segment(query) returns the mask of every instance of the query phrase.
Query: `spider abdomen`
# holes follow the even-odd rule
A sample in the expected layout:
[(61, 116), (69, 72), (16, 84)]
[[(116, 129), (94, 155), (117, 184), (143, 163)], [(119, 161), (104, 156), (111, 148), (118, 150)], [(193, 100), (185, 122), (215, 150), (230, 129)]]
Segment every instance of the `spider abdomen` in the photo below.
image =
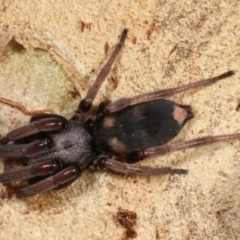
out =
[(120, 111), (107, 115), (102, 115), (95, 120), (93, 124), (93, 133), (96, 146), (99, 151), (106, 152), (111, 152), (119, 154), (133, 152), (137, 150), (165, 144), (177, 135), (187, 120), (191, 119), (193, 116), (190, 106), (179, 105), (172, 101), (162, 99), (155, 101), (147, 102), (128, 107)]

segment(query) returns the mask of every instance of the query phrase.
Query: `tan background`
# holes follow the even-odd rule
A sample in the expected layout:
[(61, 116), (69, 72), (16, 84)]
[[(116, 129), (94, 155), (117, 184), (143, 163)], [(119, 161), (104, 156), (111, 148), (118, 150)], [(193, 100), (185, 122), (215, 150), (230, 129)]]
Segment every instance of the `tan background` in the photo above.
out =
[[(75, 85), (83, 97), (115, 44), (124, 27), (129, 27), (129, 34), (125, 46), (110, 75), (101, 90), (95, 103), (107, 98), (111, 100), (184, 84), (222, 73), (228, 70), (236, 70), (236, 75), (210, 87), (175, 96), (173, 99), (182, 104), (191, 104), (194, 110), (195, 116), (174, 141), (181, 141), (207, 135), (240, 132), (238, 105), (240, 101), (239, 59), (240, 51), (240, 2), (236, 0), (226, 1), (158, 1), (154, 0), (144, 1), (34, 1), (0, 0), (0, 43), (2, 47), (0, 59), (0, 96), (21, 102), (29, 109), (51, 108), (54, 112), (70, 117), (81, 97), (72, 98), (69, 92)], [(139, 215), (135, 229), (140, 239), (239, 239), (240, 231), (240, 141), (232, 141), (227, 143), (220, 143), (209, 146), (145, 160), (142, 164), (154, 166), (171, 166), (189, 169), (189, 174), (184, 176), (144, 177), (119, 175), (107, 172), (92, 172), (87, 169), (76, 182), (66, 189), (41, 195), (27, 200), (10, 199), (4, 198), (5, 192), (1, 185), (0, 214), (0, 239), (124, 239), (125, 231), (115, 218), (118, 207), (134, 211)], [(9, 130), (28, 122), (29, 118), (17, 110), (0, 104), (0, 135), (6, 134)], [(17, 42), (22, 44), (26, 49), (12, 43), (6, 46), (12, 35)], [(39, 48), (47, 51), (35, 50)]]

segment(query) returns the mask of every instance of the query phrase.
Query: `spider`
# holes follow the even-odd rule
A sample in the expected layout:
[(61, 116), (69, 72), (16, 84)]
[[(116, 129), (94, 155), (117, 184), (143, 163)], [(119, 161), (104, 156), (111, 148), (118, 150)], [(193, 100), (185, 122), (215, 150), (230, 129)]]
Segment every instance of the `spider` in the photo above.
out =
[(182, 105), (166, 99), (178, 93), (191, 89), (212, 84), (235, 74), (231, 70), (218, 76), (174, 88), (166, 89), (129, 98), (122, 98), (114, 102), (105, 101), (100, 104), (97, 110), (90, 113), (90, 109), (99, 89), (109, 73), (112, 65), (122, 48), (129, 29), (124, 29), (118, 42), (109, 59), (100, 72), (95, 81), (88, 91), (85, 98), (81, 102), (70, 120), (59, 115), (42, 113), (34, 115), (31, 119), (29, 124), (15, 129), (0, 139), (0, 156), (4, 158), (19, 158), (22, 162), (22, 167), (13, 167), (0, 174), (0, 183), (7, 184), (23, 180), (38, 179), (17, 191), (17, 198), (26, 198), (54, 189), (62, 188), (69, 185), (79, 177), (85, 168), (100, 169), (109, 169), (116, 172), (128, 174), (153, 175), (170, 174), (187, 174), (188, 170), (168, 167), (156, 168), (132, 164), (154, 155), (162, 155), (172, 152), (232, 139), (240, 138), (240, 133), (215, 136), (208, 136), (178, 143), (166, 144), (175, 137), (186, 123), (194, 117), (190, 105)]

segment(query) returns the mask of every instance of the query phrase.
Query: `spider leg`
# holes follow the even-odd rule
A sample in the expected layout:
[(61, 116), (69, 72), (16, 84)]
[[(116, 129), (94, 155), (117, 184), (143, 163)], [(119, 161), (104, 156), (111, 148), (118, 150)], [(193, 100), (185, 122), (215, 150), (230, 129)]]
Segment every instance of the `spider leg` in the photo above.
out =
[(40, 141), (40, 140), (35, 141), (29, 144), (14, 144), (4, 145), (0, 145), (0, 155), (1, 157), (14, 158), (18, 158), (25, 157), (30, 158), (35, 157), (41, 154), (46, 153), (48, 152), (51, 146), (51, 143), (49, 139), (44, 139)]
[(160, 146), (153, 147), (136, 151), (127, 155), (127, 160), (125, 160), (129, 163), (134, 163), (139, 161), (145, 158), (156, 155), (164, 155), (171, 152), (185, 150), (191, 148), (208, 145), (216, 142), (233, 140), (235, 139), (239, 139), (240, 137), (240, 133), (234, 133), (236, 134), (231, 134), (212, 136), (208, 136), (194, 139), (178, 143), (168, 144)]
[(47, 113), (41, 113), (37, 114), (31, 117), (30, 122), (30, 123), (36, 121), (48, 118), (55, 118), (66, 119), (62, 116), (57, 114)]
[(56, 188), (64, 184), (66, 184), (75, 180), (79, 177), (82, 171), (82, 168), (76, 164), (68, 167), (64, 169), (52, 176), (46, 178), (34, 184), (28, 186), (24, 188), (17, 192), (17, 197), (20, 198), (25, 198), (33, 196)]
[(30, 166), (25, 166), (16, 168), (12, 168), (0, 174), (0, 182), (4, 184), (17, 181), (29, 179), (40, 176), (43, 176), (54, 173), (62, 169), (62, 165), (60, 161), (56, 160), (50, 160), (48, 161), (40, 162)]
[(109, 59), (100, 72), (96, 79), (94, 83), (89, 89), (85, 98), (81, 101), (79, 106), (79, 110), (83, 112), (87, 112), (91, 108), (93, 100), (94, 100), (96, 96), (99, 89), (109, 73), (114, 62), (119, 53), (122, 48), (124, 44), (124, 41), (127, 35), (128, 29), (125, 28), (122, 33), (119, 43), (116, 46)]
[(55, 118), (57, 117), (47, 118), (36, 121), (34, 121), (29, 124), (22, 127), (16, 129), (8, 133), (7, 135), (0, 139), (0, 145), (3, 144), (7, 144), (8, 142), (15, 141), (40, 132), (47, 132), (61, 130), (64, 128), (65, 128), (67, 121), (65, 118), (61, 117)]
[(112, 157), (102, 156), (95, 160), (90, 167), (94, 169), (100, 169), (105, 168), (110, 169), (116, 172), (129, 174), (148, 175), (174, 174), (186, 174), (189, 172), (184, 169), (174, 169), (166, 167), (167, 168), (154, 168), (146, 166), (141, 166), (133, 165), (131, 164), (142, 160), (145, 158), (156, 155), (164, 155), (171, 152), (183, 150), (196, 147), (208, 145), (216, 142), (233, 140), (240, 138), (240, 132), (235, 134), (222, 135), (214, 136), (208, 136), (178, 143), (170, 144), (139, 150), (124, 156), (126, 163), (120, 162), (116, 158)]
[(109, 169), (115, 172), (127, 174), (146, 175), (146, 176), (151, 175), (175, 174), (187, 174), (189, 170), (181, 169), (176, 169), (169, 167), (157, 168), (146, 166), (133, 165), (131, 164), (121, 162), (116, 159), (109, 157), (99, 157), (101, 158), (95, 160), (91, 166), (91, 168), (96, 169), (105, 169), (103, 168)]
[(147, 102), (158, 100), (163, 98), (167, 98), (172, 96), (175, 94), (189, 90), (195, 88), (209, 85), (215, 83), (220, 80), (224, 79), (231, 76), (235, 74), (234, 71), (228, 71), (218, 76), (199, 81), (181, 86), (174, 88), (165, 89), (151, 93), (143, 94), (130, 98), (122, 98), (116, 101), (111, 103), (107, 103), (103, 106), (101, 106), (101, 111), (106, 114), (116, 112), (129, 106), (130, 106), (142, 103)]

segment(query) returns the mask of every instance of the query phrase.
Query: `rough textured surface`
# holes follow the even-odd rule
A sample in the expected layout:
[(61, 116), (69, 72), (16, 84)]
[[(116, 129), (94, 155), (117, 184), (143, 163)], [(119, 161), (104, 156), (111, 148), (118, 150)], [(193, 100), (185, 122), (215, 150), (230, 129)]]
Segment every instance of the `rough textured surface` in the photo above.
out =
[[(125, 26), (130, 29), (126, 44), (111, 73), (101, 90), (95, 103), (105, 99), (115, 100), (121, 97), (179, 85), (222, 73), (228, 70), (236, 70), (236, 75), (210, 87), (175, 96), (174, 100), (183, 104), (191, 104), (196, 117), (188, 123), (175, 141), (216, 134), (240, 132), (239, 120), (240, 84), (238, 68), (239, 68), (240, 2), (236, 0), (189, 1), (97, 1), (18, 1), (0, 0), (0, 46), (4, 47), (12, 36), (28, 50), (12, 44), (1, 50), (0, 62), (0, 96), (21, 102), (29, 109), (49, 108), (68, 117), (76, 107), (80, 97), (73, 98), (70, 92), (75, 85), (83, 97)], [(189, 169), (189, 175), (183, 176), (146, 177), (125, 176), (104, 172), (85, 171), (81, 178), (66, 189), (41, 195), (27, 200), (0, 198), (0, 239), (124, 239), (125, 230), (117, 221), (115, 217), (119, 207), (136, 212), (138, 217), (135, 229), (138, 239), (239, 239), (240, 231), (240, 144), (238, 140), (226, 143), (219, 143), (209, 146), (149, 159), (141, 163), (153, 166), (172, 166)], [(17, 110), (0, 104), (0, 135), (27, 122), (29, 118)], [(2, 197), (5, 188), (1, 185)], [(37, 47), (46, 51), (36, 51)]]

